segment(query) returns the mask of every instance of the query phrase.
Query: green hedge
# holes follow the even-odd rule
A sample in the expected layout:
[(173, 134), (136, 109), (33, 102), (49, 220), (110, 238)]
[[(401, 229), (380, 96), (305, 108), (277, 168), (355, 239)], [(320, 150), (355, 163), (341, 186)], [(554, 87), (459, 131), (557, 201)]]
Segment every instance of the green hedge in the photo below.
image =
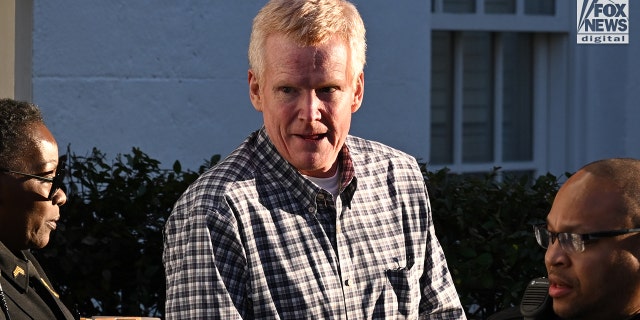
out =
[[(216, 155), (202, 165), (197, 172), (182, 169), (180, 163), (176, 161), (171, 169), (161, 169), (160, 163), (134, 147), (131, 154), (119, 155), (113, 160), (107, 160), (104, 154), (95, 148), (89, 156), (77, 156), (69, 151), (60, 159), (67, 163), (71, 173), (67, 188), (68, 201), (61, 209), (59, 228), (46, 248), (36, 253), (60, 292), (64, 302), (82, 316), (115, 315), (162, 316), (164, 309), (165, 281), (161, 258), (162, 250), (162, 229), (174, 203), (182, 192), (207, 168), (219, 161), (220, 157)], [(558, 187), (557, 177), (547, 175), (534, 179), (495, 179), (501, 172), (496, 168), (486, 175), (464, 176), (450, 174), (446, 169), (430, 172), (423, 165), (423, 171), (430, 193), (436, 232), (447, 257), (448, 263), (458, 291), (470, 319), (483, 319), (496, 311), (519, 303), (520, 296), (528, 280), (545, 274), (543, 262), (543, 251), (535, 243), (530, 225), (535, 222), (543, 221)]]
[(544, 264), (544, 250), (538, 246), (534, 237), (532, 225), (543, 222), (550, 208), (559, 185), (557, 178), (549, 174), (533, 179), (526, 177), (513, 177), (505, 176), (498, 182), (499, 169), (495, 168), (490, 172), (480, 176), (451, 175), (446, 169), (434, 172), (424, 171), (430, 196), (436, 233), (446, 255), (449, 268), (464, 306), (470, 319), (483, 319), (500, 310), (519, 304), (521, 295), (529, 280), (546, 275)]

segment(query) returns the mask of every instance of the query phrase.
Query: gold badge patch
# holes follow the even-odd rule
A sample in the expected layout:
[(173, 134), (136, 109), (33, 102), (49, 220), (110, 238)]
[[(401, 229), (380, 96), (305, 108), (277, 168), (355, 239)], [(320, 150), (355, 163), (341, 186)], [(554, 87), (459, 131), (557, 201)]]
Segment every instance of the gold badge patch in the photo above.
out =
[(25, 270), (20, 267), (21, 266), (16, 266), (16, 267), (13, 272), (13, 277), (15, 278), (19, 275), (26, 276)]

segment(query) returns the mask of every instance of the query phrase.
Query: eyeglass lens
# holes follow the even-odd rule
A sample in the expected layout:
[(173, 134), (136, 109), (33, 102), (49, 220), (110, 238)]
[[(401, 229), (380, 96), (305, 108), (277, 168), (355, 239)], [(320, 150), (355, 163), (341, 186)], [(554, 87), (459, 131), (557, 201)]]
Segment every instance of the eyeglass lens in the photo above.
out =
[(48, 199), (51, 201), (57, 192), (57, 191), (64, 187), (64, 178), (66, 174), (66, 170), (63, 168), (58, 168), (52, 182), (50, 193), (49, 192)]
[(553, 233), (547, 230), (545, 226), (536, 226), (534, 230), (537, 242), (542, 247), (546, 249), (557, 239), (562, 249), (569, 252), (580, 252), (584, 251), (584, 241), (579, 234), (565, 233)]

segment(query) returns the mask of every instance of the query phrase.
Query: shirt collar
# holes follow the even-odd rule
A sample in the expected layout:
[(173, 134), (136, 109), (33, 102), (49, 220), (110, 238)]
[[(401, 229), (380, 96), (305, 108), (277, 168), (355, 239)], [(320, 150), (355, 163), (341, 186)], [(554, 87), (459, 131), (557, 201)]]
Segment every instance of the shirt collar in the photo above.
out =
[[(316, 194), (322, 190), (313, 183), (301, 175), (299, 171), (281, 156), (267, 135), (264, 125), (259, 131), (256, 138), (256, 146), (258, 159), (262, 165), (263, 174), (270, 176), (269, 180), (279, 182), (283, 184), (284, 188), (291, 191), (301, 202), (305, 208), (315, 204)], [(350, 206), (350, 202), (356, 189), (355, 169), (346, 141), (338, 155), (338, 160), (341, 164), (340, 191), (342, 199), (345, 203)]]

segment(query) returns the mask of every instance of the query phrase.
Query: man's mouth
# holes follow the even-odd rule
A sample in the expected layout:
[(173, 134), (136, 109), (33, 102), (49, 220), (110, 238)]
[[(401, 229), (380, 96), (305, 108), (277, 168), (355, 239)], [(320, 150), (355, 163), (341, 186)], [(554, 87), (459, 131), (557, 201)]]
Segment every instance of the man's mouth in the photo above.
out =
[(300, 135), (298, 136), (305, 140), (320, 140), (324, 138), (325, 138), (326, 134), (312, 134), (308, 135)]
[(559, 298), (568, 295), (573, 289), (571, 285), (568, 282), (561, 279), (556, 278), (552, 278), (550, 277), (549, 295), (553, 298)]

